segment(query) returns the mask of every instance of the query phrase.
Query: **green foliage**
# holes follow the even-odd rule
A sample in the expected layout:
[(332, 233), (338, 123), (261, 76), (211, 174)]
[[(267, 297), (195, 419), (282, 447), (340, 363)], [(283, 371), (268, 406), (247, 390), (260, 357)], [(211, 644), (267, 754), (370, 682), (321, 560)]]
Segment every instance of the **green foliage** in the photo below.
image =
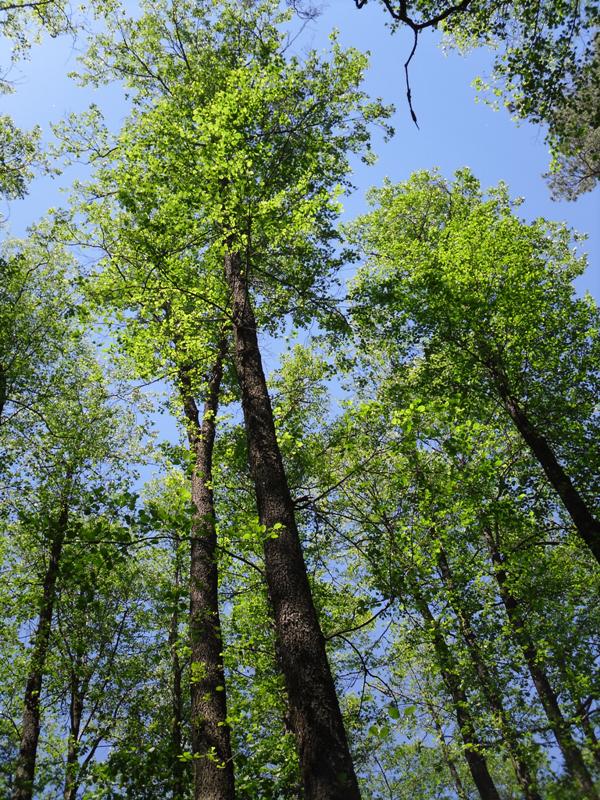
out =
[[(599, 311), (591, 297), (577, 297), (572, 284), (585, 267), (565, 226), (543, 220), (524, 223), (504, 184), (486, 193), (466, 169), (449, 181), (431, 172), (371, 192), (372, 211), (340, 232), (337, 222), (353, 156), (370, 161), (372, 126), (386, 127), (391, 109), (367, 97), (361, 86), (368, 58), (333, 41), (327, 53), (292, 57), (286, 47), (290, 15), (274, 2), (151, 1), (133, 19), (113, 8), (83, 59), (85, 84), (121, 81), (132, 104), (120, 130), (110, 131), (96, 106), (58, 128), (67, 155), (92, 162), (91, 179), (75, 186), (73, 203), (22, 241), (3, 244), (0, 297), (0, 795), (10, 794), (23, 702), (51, 548), (60, 532), (60, 512), (68, 508), (43, 675), (41, 735), (36, 770), (35, 800), (61, 796), (70, 777), (84, 800), (157, 800), (173, 796), (173, 767), (183, 765), (183, 798), (192, 796), (190, 689), (204, 676), (205, 665), (193, 661), (188, 622), (193, 453), (181, 398), (201, 407), (217, 352), (230, 330), (230, 297), (222, 274), (224, 252), (240, 254), (261, 333), (273, 335), (317, 322), (322, 337), (287, 349), (269, 380), (276, 430), (294, 502), (314, 603), (327, 646), (363, 795), (370, 798), (473, 799), (477, 792), (464, 755), (470, 749), (483, 756), (503, 799), (522, 797), (514, 754), (529, 768), (543, 797), (565, 800), (578, 796), (568, 769), (559, 763), (548, 716), (534, 689), (525, 641), (548, 680), (576, 747), (597, 779), (599, 575), (541, 470), (498, 401), (498, 375), (552, 445), (592, 509), (598, 506)], [(302, 785), (264, 577), (264, 543), (281, 532), (259, 523), (231, 359), (227, 351), (211, 486), (215, 498), (225, 680), (239, 800), (298, 800)], [(586, 42), (574, 52), (568, 36), (585, 35), (598, 11), (545, 5), (504, 7), (482, 3), (446, 17), (443, 29), (460, 45), (500, 40), (497, 74), (519, 115), (549, 122), (559, 158), (578, 158), (589, 144), (582, 124), (594, 119), (595, 79)], [(37, 159), (37, 131), (28, 138), (2, 117), (0, 133), (5, 145), (0, 190), (9, 199), (22, 197)], [(0, 21), (23, 51), (30, 36), (24, 17), (34, 15), (55, 34), (64, 28), (63, 6), (6, 9)], [(351, 284), (343, 316), (333, 290), (340, 263), (361, 257), (365, 260)], [(155, 415), (169, 412), (179, 424), (178, 438), (149, 447)], [(427, 0), (414, 7), (416, 25), (427, 22), (440, 8)], [(166, 385), (169, 401), (158, 406), (139, 383)], [(517, 629), (507, 614), (502, 590), (509, 591), (522, 617)], [(501, 555), (503, 586), (490, 542)]]
[(35, 408), (38, 396), (42, 399), (50, 394), (54, 371), (60, 361), (60, 354), (69, 339), (80, 335), (74, 323), (76, 301), (68, 282), (69, 261), (59, 248), (48, 248), (38, 239), (33, 237), (23, 242), (9, 242), (4, 244), (0, 265), (2, 279), (0, 293), (0, 428), (18, 425), (19, 417)]
[[(132, 296), (114, 291), (115, 282), (143, 288), (143, 301), (150, 305), (141, 318), (150, 326), (150, 342), (161, 336), (165, 302), (172, 304), (170, 328), (176, 325), (178, 337), (193, 355), (213, 319), (218, 326), (226, 312), (221, 260), (224, 246), (245, 252), (261, 324), (274, 331), (287, 312), (304, 324), (316, 314), (328, 315), (333, 307), (324, 293), (337, 262), (327, 242), (336, 236), (333, 228), (341, 186), (348, 185), (348, 154), (369, 151), (369, 131), (374, 123), (384, 123), (390, 112), (379, 101), (370, 103), (360, 86), (367, 58), (354, 50), (344, 51), (334, 42), (329, 58), (310, 53), (304, 61), (283, 56), (284, 36), (274, 4), (220, 4), (216, 20), (212, 3), (177, 6), (182, 16), (172, 16), (158, 3), (141, 19), (124, 23), (124, 41), (101, 35), (90, 49), (88, 80), (124, 79), (134, 90), (133, 110), (92, 187), (84, 211), (112, 258), (104, 292), (113, 300)], [(86, 145), (77, 134), (68, 146), (76, 152)], [(138, 75), (139, 62), (147, 64), (145, 75)], [(99, 59), (106, 68), (99, 74), (94, 70)], [(97, 203), (97, 198), (109, 195), (112, 202)], [(158, 37), (173, 44), (158, 48)], [(254, 37), (254, 27), (261, 30), (260, 38)]]
[(39, 144), (40, 132), (38, 128), (29, 133), (24, 132), (16, 127), (8, 115), (1, 115), (0, 120), (0, 150), (2, 154), (0, 161), (0, 195), (7, 199), (21, 198), (25, 195), (28, 183), (33, 176), (32, 167), (40, 162)]
[(554, 197), (574, 200), (581, 194), (594, 188), (600, 177), (600, 38), (596, 37), (594, 55), (578, 85), (570, 90), (559, 108), (553, 115), (551, 130), (553, 159), (550, 172), (547, 176)]
[(499, 372), (539, 429), (543, 430), (593, 504), (597, 495), (597, 467), (589, 444), (598, 436), (596, 402), (599, 386), (599, 311), (591, 296), (576, 297), (572, 281), (583, 272), (585, 261), (571, 247), (571, 233), (563, 226), (540, 219), (528, 224), (516, 217), (504, 185), (484, 197), (474, 176), (464, 170), (449, 184), (436, 174), (418, 173), (408, 182), (373, 192), (371, 198), (378, 207), (349, 232), (363, 251), (371, 254), (369, 265), (359, 272), (352, 290), (355, 317), (364, 328), (387, 338), (393, 363), (398, 364), (411, 353), (418, 357), (419, 367), (414, 376), (424, 391), (467, 407), (479, 403), (484, 411), (496, 396)]

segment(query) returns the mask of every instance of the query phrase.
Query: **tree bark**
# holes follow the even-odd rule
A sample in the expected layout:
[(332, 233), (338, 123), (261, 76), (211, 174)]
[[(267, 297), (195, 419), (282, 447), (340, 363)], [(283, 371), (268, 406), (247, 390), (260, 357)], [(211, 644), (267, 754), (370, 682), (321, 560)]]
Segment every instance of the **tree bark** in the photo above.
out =
[(179, 590), (181, 578), (180, 556), (179, 552), (180, 544), (180, 537), (176, 533), (174, 537), (175, 559), (174, 590), (175, 594), (169, 634), (169, 644), (171, 655), (172, 687), (172, 714), (171, 735), (172, 779), (172, 800), (184, 800), (184, 765), (181, 759), (182, 751), (182, 671), (177, 648), (179, 629)]
[(234, 357), (242, 398), (242, 404), (249, 451), (249, 464), (255, 487), (259, 519), (265, 530), (264, 552), (266, 581), (274, 616), (278, 654), (288, 694), (291, 727), (295, 735), (306, 800), (359, 800), (360, 794), (333, 679), (327, 657), (324, 639), (313, 602), (295, 518), (294, 507), (276, 435), (272, 410), (259, 349), (255, 319), (240, 258), (236, 252), (225, 255), (225, 275), (231, 295), (235, 348)]
[(524, 616), (521, 611), (520, 604), (510, 590), (504, 560), (490, 530), (484, 532), (492, 561), (501, 599), (514, 636), (523, 654), (537, 693), (564, 759), (566, 768), (578, 785), (582, 793), (582, 797), (588, 800), (600, 800), (579, 748), (572, 736), (569, 726), (563, 715), (559, 705), (558, 699), (542, 666), (537, 649), (528, 634)]
[(451, 698), (456, 715), (457, 722), (464, 745), (463, 750), (465, 759), (481, 800), (500, 800), (500, 796), (489, 771), (486, 759), (482, 752), (482, 744), (477, 736), (473, 720), (469, 709), (468, 700), (459, 676), (449, 647), (440, 629), (439, 624), (433, 615), (425, 599), (417, 590), (413, 588), (413, 593), (417, 607), (430, 629), (434, 648), (443, 681)]
[(561, 465), (548, 441), (537, 429), (510, 390), (508, 379), (502, 370), (492, 361), (488, 361), (487, 365), (494, 380), (503, 405), (521, 436), (533, 453), (570, 516), (580, 536), (587, 545), (596, 559), (600, 564), (600, 521), (596, 519), (581, 495), (574, 486), (570, 478)]
[(53, 613), (56, 596), (56, 586), (62, 550), (68, 523), (69, 514), (68, 501), (64, 498), (57, 522), (51, 534), (49, 559), (44, 578), (42, 596), (32, 650), (25, 692), (21, 740), (12, 793), (12, 800), (32, 800), (38, 742), (40, 731), (40, 697), (51, 630)]
[(181, 397), (187, 421), (188, 439), (196, 460), (192, 477), (192, 500), (195, 510), (192, 526), (190, 578), (190, 633), (192, 654), (191, 695), (192, 750), (194, 757), (194, 800), (234, 800), (234, 775), (227, 713), (221, 630), (218, 601), (218, 577), (216, 553), (217, 544), (212, 479), (212, 459), (225, 344), (223, 340), (209, 379), (202, 421), (193, 394), (189, 374), (184, 368), (179, 373)]
[(496, 716), (504, 742), (508, 750), (517, 780), (522, 789), (525, 800), (542, 800), (536, 787), (537, 781), (532, 776), (522, 744), (505, 708), (503, 700), (481, 650), (468, 613), (456, 601), (457, 593), (453, 575), (443, 547), (440, 547), (438, 562), (450, 605), (458, 621), (460, 630), (479, 681), (484, 696), (491, 710)]

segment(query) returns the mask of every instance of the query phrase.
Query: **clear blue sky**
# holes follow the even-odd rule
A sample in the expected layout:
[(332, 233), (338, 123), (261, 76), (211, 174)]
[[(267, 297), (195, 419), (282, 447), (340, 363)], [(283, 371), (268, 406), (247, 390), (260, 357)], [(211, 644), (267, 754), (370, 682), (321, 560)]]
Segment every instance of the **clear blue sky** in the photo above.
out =
[[(329, 0), (319, 18), (308, 25), (298, 47), (327, 47), (327, 35), (333, 27), (339, 28), (341, 43), (371, 51), (372, 65), (367, 82), (369, 92), (397, 105), (394, 123), (396, 135), (390, 143), (378, 145), (379, 162), (373, 168), (358, 167), (355, 176), (356, 194), (345, 203), (349, 217), (364, 210), (364, 193), (369, 186), (380, 183), (385, 175), (396, 181), (406, 179), (413, 170), (438, 166), (447, 177), (458, 167), (469, 166), (486, 187), (505, 179), (513, 194), (527, 198), (521, 212), (527, 217), (544, 216), (565, 221), (579, 231), (591, 234), (586, 248), (590, 256), (589, 268), (578, 288), (588, 289), (600, 300), (600, 192), (596, 190), (573, 203), (551, 201), (541, 174), (547, 169), (548, 158), (543, 129), (526, 124), (516, 125), (505, 110), (495, 112), (483, 103), (477, 104), (470, 84), (475, 75), (490, 74), (491, 54), (481, 50), (466, 57), (455, 54), (444, 55), (438, 46), (438, 35), (425, 31), (411, 67), (411, 84), (420, 130), (413, 125), (406, 106), (403, 64), (412, 42), (407, 30), (392, 35), (385, 25), (385, 14), (374, 1), (359, 12), (351, 0)], [(70, 111), (85, 108), (89, 102), (97, 102), (116, 124), (125, 111), (118, 89), (79, 89), (66, 75), (77, 66), (73, 41), (66, 37), (59, 40), (48, 40), (33, 50), (31, 60), (12, 72), (17, 91), (14, 95), (0, 98), (2, 110), (11, 114), (23, 128), (38, 123), (47, 131), (48, 124)], [(39, 179), (33, 183), (29, 198), (10, 205), (11, 230), (18, 234), (49, 207), (63, 202), (58, 189), (78, 172), (74, 169), (60, 179)], [(0, 50), (0, 65), (8, 60), (4, 42)]]

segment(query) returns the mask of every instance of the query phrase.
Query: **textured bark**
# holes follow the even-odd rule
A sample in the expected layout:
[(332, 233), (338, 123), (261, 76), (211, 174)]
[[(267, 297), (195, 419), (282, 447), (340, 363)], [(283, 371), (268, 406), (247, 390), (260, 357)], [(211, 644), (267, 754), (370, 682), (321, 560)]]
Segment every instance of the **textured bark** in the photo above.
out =
[(581, 791), (581, 797), (590, 800), (600, 800), (579, 748), (571, 733), (569, 724), (565, 719), (560, 708), (557, 697), (543, 668), (535, 645), (528, 633), (524, 615), (521, 610), (520, 604), (509, 588), (504, 561), (492, 533), (487, 529), (485, 535), (493, 565), (501, 599), (506, 611), (507, 617), (516, 641), (522, 652), (537, 693), (564, 759), (566, 767)]
[(240, 388), (249, 452), (249, 464), (255, 487), (259, 518), (267, 533), (264, 546), (266, 580), (274, 616), (278, 654), (287, 689), (291, 726), (295, 735), (306, 800), (358, 800), (360, 794), (319, 621), (314, 606), (294, 514), (294, 507), (276, 436), (272, 410), (258, 344), (255, 318), (239, 256), (232, 252), (225, 257), (225, 275), (231, 294), (235, 348), (234, 357)]
[(493, 362), (489, 362), (488, 367), (493, 377), (503, 405), (521, 436), (533, 453), (570, 516), (580, 536), (587, 545), (596, 559), (600, 564), (600, 521), (595, 518), (582, 496), (574, 486), (570, 478), (561, 465), (548, 441), (537, 429), (512, 393), (506, 376)]
[(179, 590), (181, 579), (181, 572), (179, 551), (180, 543), (180, 538), (176, 534), (174, 538), (175, 556), (175, 570), (174, 579), (175, 599), (174, 606), (171, 616), (171, 621), (169, 635), (169, 645), (171, 653), (172, 703), (171, 742), (172, 774), (172, 800), (184, 800), (184, 765), (181, 759), (182, 750), (182, 671), (177, 648), (179, 625), (179, 610), (178, 606)]
[(188, 437), (195, 459), (192, 481), (192, 501), (195, 509), (192, 527), (190, 578), (190, 628), (192, 669), (191, 690), (192, 751), (194, 755), (194, 800), (234, 800), (234, 776), (227, 713), (221, 630), (218, 601), (218, 578), (216, 554), (217, 543), (212, 485), (212, 459), (225, 345), (224, 340), (210, 376), (202, 420), (192, 392), (189, 374), (185, 369), (180, 371), (180, 391), (187, 422)]
[(456, 601), (457, 593), (453, 574), (443, 548), (440, 548), (438, 560), (442, 579), (447, 591), (447, 597), (456, 617), (472, 663), (476, 672), (484, 696), (490, 709), (496, 716), (503, 739), (511, 759), (517, 780), (522, 789), (525, 800), (542, 800), (528, 764), (525, 749), (519, 739), (518, 735), (504, 706), (503, 699), (497, 688), (497, 683), (491, 673), (492, 667), (488, 667), (481, 651), (468, 613)]
[(64, 791), (63, 796), (64, 800), (76, 800), (79, 781), (79, 763), (78, 759), (79, 745), (79, 738), (84, 702), (80, 679), (75, 669), (71, 676), (69, 727)]
[(489, 772), (486, 759), (482, 751), (482, 744), (477, 735), (474, 723), (469, 709), (468, 700), (456, 668), (452, 654), (436, 620), (424, 598), (417, 591), (413, 590), (417, 607), (430, 629), (436, 657), (442, 678), (450, 696), (455, 710), (458, 727), (460, 731), (464, 746), (463, 750), (465, 759), (477, 790), (482, 800), (500, 800), (500, 796)]
[(33, 643), (25, 692), (20, 749), (16, 769), (12, 800), (32, 800), (38, 742), (40, 731), (40, 698), (56, 597), (56, 586), (62, 550), (68, 522), (69, 513), (67, 500), (63, 500), (62, 507), (57, 521), (51, 534), (49, 559), (44, 578), (43, 591)]

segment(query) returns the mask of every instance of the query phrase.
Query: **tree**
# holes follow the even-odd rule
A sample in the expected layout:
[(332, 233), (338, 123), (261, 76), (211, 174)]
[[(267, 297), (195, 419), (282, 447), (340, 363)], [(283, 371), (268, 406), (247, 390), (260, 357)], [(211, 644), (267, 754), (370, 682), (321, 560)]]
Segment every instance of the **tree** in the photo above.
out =
[[(100, 370), (85, 345), (75, 337), (63, 342), (63, 355), (53, 372), (49, 397), (28, 412), (22, 431), (27, 441), (27, 449), (18, 464), (19, 469), (9, 501), (11, 505), (7, 523), (22, 530), (23, 534), (33, 531), (40, 558), (37, 565), (41, 590), (36, 600), (36, 618), (33, 627), (24, 694), (21, 740), (12, 793), (13, 800), (29, 800), (33, 796), (36, 759), (41, 726), (41, 696), (58, 598), (65, 573), (64, 560), (72, 537), (77, 529), (79, 516), (87, 516), (104, 503), (115, 508), (111, 496), (123, 491), (128, 477), (117, 465), (122, 463), (126, 442), (131, 442), (134, 429), (130, 415), (118, 419), (116, 411), (108, 402), (108, 392), (102, 381)], [(110, 470), (110, 478), (102, 473)]]
[[(365, 62), (357, 53), (335, 47), (330, 62), (310, 55), (305, 64), (281, 56), (282, 36), (273, 23), (271, 5), (236, 7), (224, 4), (214, 25), (210, 9), (176, 4), (165, 13), (131, 23), (118, 47), (102, 37), (88, 55), (90, 65), (101, 51), (106, 70), (132, 83), (136, 90), (135, 110), (119, 139), (121, 161), (112, 177), (124, 213), (145, 214), (151, 228), (169, 236), (177, 229), (196, 239), (197, 269), (208, 275), (208, 286), (224, 280), (234, 340), (233, 357), (240, 387), (260, 522), (265, 530), (265, 572), (276, 623), (279, 655), (286, 680), (292, 725), (297, 738), (305, 788), (309, 797), (354, 797), (358, 791), (334, 687), (306, 575), (292, 501), (278, 445), (257, 337), (257, 325), (268, 319), (272, 329), (293, 302), (297, 320), (309, 319), (319, 301), (327, 311), (330, 305), (318, 297), (333, 265), (328, 248), (336, 209), (336, 184), (346, 181), (348, 151), (360, 152), (368, 147), (368, 124), (388, 114), (378, 103), (369, 104), (358, 87)], [(165, 52), (156, 47), (156, 34), (175, 44)], [(196, 47), (200, 33), (209, 46)], [(264, 297), (259, 313), (253, 306)], [(139, 77), (139, 59), (146, 65)], [(273, 280), (279, 268), (283, 279)], [(181, 282), (171, 272), (170, 281)], [(325, 747), (330, 757), (323, 761)]]
[[(398, 645), (379, 657), (379, 673), (391, 688), (387, 694), (398, 706), (392, 717), (402, 721), (406, 703), (414, 720), (416, 709), (424, 705), (431, 720), (431, 685), (435, 686), (433, 708), (455, 716), (473, 746), (471, 753), (489, 758), (489, 770), (499, 791), (528, 792), (546, 796), (556, 790), (556, 780), (543, 769), (543, 751), (553, 748), (545, 731), (553, 734), (558, 723), (547, 716), (544, 704), (533, 704), (521, 640), (525, 630), (536, 647), (534, 666), (553, 690), (563, 729), (573, 746), (580, 736), (568, 685), (556, 667), (566, 660), (583, 681), (597, 672), (591, 661), (579, 661), (584, 650), (594, 661), (596, 649), (584, 632), (579, 654), (572, 653), (573, 641), (565, 632), (580, 624), (587, 631), (587, 613), (594, 615), (597, 568), (571, 538), (555, 531), (555, 506), (543, 507), (550, 494), (541, 477), (532, 479), (529, 453), (500, 415), (485, 425), (445, 398), (425, 403), (423, 397), (409, 401), (411, 380), (401, 381), (397, 365), (388, 366), (391, 373), (380, 385), (365, 383), (365, 391), (378, 391), (378, 398), (349, 409), (342, 423), (347, 434), (337, 456), (341, 462), (331, 482), (338, 489), (318, 503), (322, 520), (329, 517), (337, 528), (346, 521), (338, 536), (356, 543), (353, 558), (363, 561), (380, 593), (395, 599)], [(502, 520), (504, 549), (510, 553), (511, 583), (520, 598), (521, 622), (513, 628), (499, 614), (500, 599), (491, 579), (493, 568), (486, 554), (482, 526), (494, 507)], [(566, 762), (565, 790), (574, 794), (593, 791), (580, 778), (569, 753)], [(418, 689), (410, 688), (407, 673), (412, 663), (418, 672)], [(365, 662), (371, 661), (368, 644), (359, 649)], [(448, 713), (442, 698), (446, 691), (453, 698)], [(377, 346), (386, 347), (382, 339), (372, 342), (374, 362)], [(532, 482), (539, 481), (542, 496), (537, 498)], [(425, 644), (435, 652), (418, 653)], [(378, 379), (387, 367), (378, 363)], [(378, 651), (381, 647), (382, 630), (378, 631)], [(484, 797), (489, 788), (479, 782)], [(447, 581), (451, 573), (454, 590)]]
[[(92, 274), (87, 282), (88, 296), (104, 315), (115, 336), (114, 350), (128, 365), (129, 374), (137, 379), (153, 381), (163, 375), (171, 385), (171, 407), (185, 429), (189, 447), (191, 499), (195, 512), (190, 534), (183, 543), (190, 548), (189, 621), (192, 673), (190, 681), (192, 744), (195, 797), (233, 798), (234, 781), (227, 710), (219, 611), (215, 516), (212, 482), (212, 456), (223, 377), (227, 335), (221, 318), (214, 321), (203, 305), (196, 306), (192, 299), (196, 291), (204, 294), (208, 288), (199, 275), (196, 282), (189, 277), (184, 291), (164, 278), (165, 270), (175, 269), (183, 275), (191, 262), (192, 254), (185, 256), (186, 242), (180, 230), (168, 240), (149, 230), (143, 213), (114, 216), (111, 207), (93, 209), (93, 221), (103, 233), (101, 246), (106, 255), (100, 272)], [(213, 305), (220, 301), (218, 285), (212, 294)]]
[(578, 784), (583, 796), (592, 800), (596, 800), (598, 794), (578, 746), (570, 733), (568, 724), (561, 711), (557, 696), (540, 664), (540, 658), (537, 649), (529, 637), (525, 621), (520, 612), (519, 604), (507, 585), (507, 574), (504, 568), (503, 558), (498, 549), (493, 533), (489, 530), (486, 536), (498, 583), (500, 593), (510, 624), (521, 647), (539, 697), (547, 715), (568, 769)]
[[(87, 247), (97, 247), (105, 256), (84, 282), (91, 303), (104, 318), (114, 337), (113, 352), (125, 364), (130, 378), (152, 382), (165, 378), (170, 386), (171, 397), (169, 406), (185, 430), (189, 449), (191, 497), (195, 512), (190, 536), (182, 542), (191, 550), (189, 588), (189, 628), (192, 663), (191, 692), (192, 761), (194, 768), (195, 798), (216, 797), (231, 799), (235, 790), (227, 710), (218, 592), (216, 525), (212, 481), (212, 457), (220, 398), (231, 379), (223, 377), (228, 337), (222, 286), (197, 268), (198, 249), (197, 231), (176, 221), (172, 228), (149, 224), (148, 208), (125, 202), (125, 207), (87, 202), (81, 203), (91, 227), (74, 230), (66, 219), (60, 219), (58, 227), (67, 238)], [(91, 111), (75, 128), (80, 141), (70, 134), (70, 146), (76, 149), (89, 140), (90, 131), (100, 137), (109, 133), (100, 130), (97, 111)], [(115, 179), (111, 165), (97, 173), (93, 191), (103, 192)], [(131, 154), (123, 142), (118, 152), (124, 163)], [(125, 173), (124, 164), (116, 163), (122, 179), (131, 179)]]
[[(117, 352), (128, 361), (129, 371), (137, 378), (156, 378), (158, 369), (171, 383), (171, 406), (186, 432), (190, 470), (190, 502), (195, 510), (190, 530), (177, 531), (175, 524), (171, 535), (182, 537), (181, 546), (189, 547), (189, 624), (191, 667), (191, 735), (195, 796), (233, 798), (234, 781), (227, 710), (218, 596), (216, 520), (213, 497), (212, 456), (222, 387), (227, 336), (220, 326), (211, 325), (196, 336), (196, 326), (205, 324), (205, 308), (195, 309), (186, 294), (164, 283), (161, 276), (155, 284), (148, 279), (148, 263), (163, 266), (168, 258), (156, 259), (150, 243), (144, 251), (135, 239), (142, 229), (115, 221), (112, 233), (117, 252), (104, 240), (109, 253), (102, 274), (93, 276), (88, 288), (91, 297), (102, 306), (111, 326), (116, 324)], [(174, 671), (179, 671), (177, 651), (173, 649)], [(127, 324), (121, 327), (124, 313), (133, 312)], [(175, 745), (172, 760), (177, 765), (179, 757)], [(176, 248), (173, 263), (180, 258)]]
[[(152, 634), (153, 593), (149, 586), (155, 575), (151, 558), (131, 557), (130, 548), (134, 532), (107, 509), (105, 517), (95, 517), (93, 524), (80, 519), (72, 546), (63, 552), (61, 588), (56, 601), (55, 624), (48, 656), (45, 695), (65, 712), (68, 720), (62, 788), (57, 784), (53, 790), (62, 791), (63, 800), (75, 800), (83, 788), (92, 784), (96, 755), (109, 744), (115, 749), (119, 748), (118, 733), (123, 727), (123, 719), (129, 710), (129, 699), (147, 680), (148, 669), (154, 660)], [(143, 644), (139, 641), (141, 629), (145, 640)]]
[(598, 310), (591, 297), (575, 298), (572, 280), (583, 271), (584, 263), (569, 250), (570, 234), (565, 227), (540, 220), (528, 225), (514, 216), (505, 186), (501, 186), (484, 199), (476, 179), (463, 170), (450, 185), (435, 174), (419, 173), (404, 185), (388, 186), (370, 196), (380, 207), (357, 223), (354, 234), (370, 264), (360, 272), (353, 290), (356, 317), (372, 324), (396, 343), (392, 351), (396, 360), (412, 348), (423, 355), (423, 378), (435, 392), (448, 385), (470, 405), (487, 397), (501, 404), (561, 500), (581, 538), (600, 562), (600, 527), (595, 506), (598, 485), (592, 443), (598, 434), (594, 399), (598, 391)]
[(186, 417), (190, 448), (195, 457), (191, 486), (191, 493), (195, 511), (192, 527), (190, 567), (190, 640), (192, 663), (191, 687), (192, 751), (195, 758), (195, 794), (197, 798), (216, 796), (226, 798), (234, 798), (234, 777), (226, 702), (223, 651), (218, 598), (217, 539), (213, 487), (213, 451), (216, 432), (216, 419), (223, 375), (223, 362), (227, 340), (223, 335), (208, 378), (202, 420), (191, 391), (192, 383), (185, 369), (180, 370), (180, 389)]

